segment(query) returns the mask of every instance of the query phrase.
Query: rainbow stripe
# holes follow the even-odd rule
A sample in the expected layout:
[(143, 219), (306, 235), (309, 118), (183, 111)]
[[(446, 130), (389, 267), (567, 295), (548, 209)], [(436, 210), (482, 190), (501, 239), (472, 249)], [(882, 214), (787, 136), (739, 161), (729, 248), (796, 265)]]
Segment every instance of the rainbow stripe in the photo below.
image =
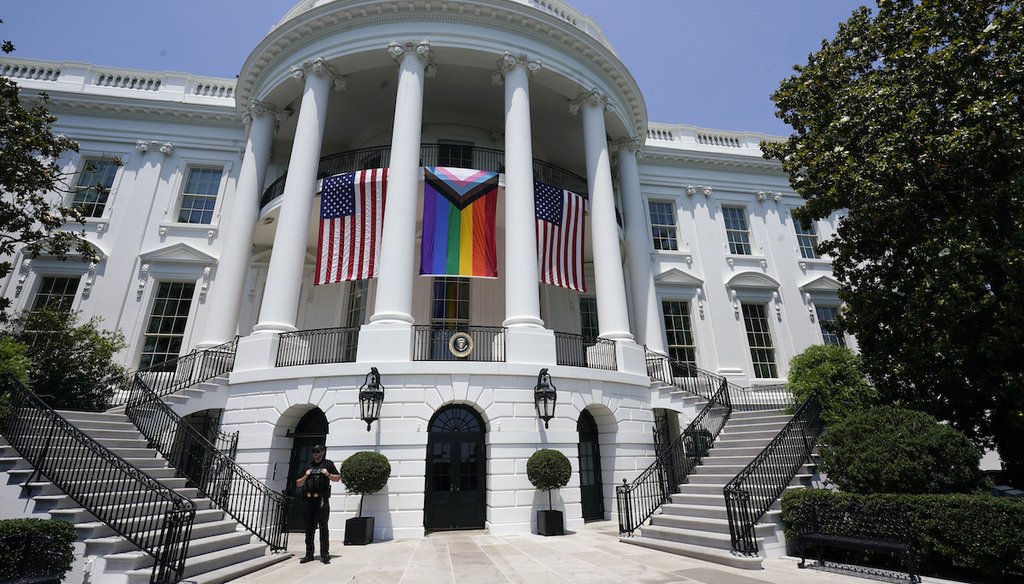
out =
[(480, 277), (497, 277), (496, 216), (498, 177), (497, 173), (476, 170), (442, 167), (426, 167), (424, 171), (424, 187), (423, 226), (420, 265), (420, 274)]

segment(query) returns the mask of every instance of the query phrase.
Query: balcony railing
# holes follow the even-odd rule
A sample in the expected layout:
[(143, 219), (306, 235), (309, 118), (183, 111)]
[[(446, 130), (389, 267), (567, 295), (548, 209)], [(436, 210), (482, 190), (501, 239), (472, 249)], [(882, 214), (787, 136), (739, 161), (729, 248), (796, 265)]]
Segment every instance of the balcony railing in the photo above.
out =
[(617, 370), (617, 365), (614, 341), (571, 333), (555, 332), (556, 358), (557, 365), (609, 370)]
[(413, 361), (462, 361), (485, 362), (505, 362), (505, 327), (468, 326), (446, 327), (431, 325), (414, 325)]
[(281, 334), (277, 352), (276, 367), (305, 365), (355, 362), (358, 342), (359, 327), (337, 327), (286, 333)]
[[(365, 169), (389, 167), (391, 147), (387, 145), (359, 149), (330, 155), (320, 159), (317, 176), (318, 179), (342, 173)], [(463, 166), (468, 165), (475, 169), (493, 172), (503, 173), (505, 168), (503, 151), (494, 149), (478, 147), (467, 148), (470, 159), (460, 163), (455, 163), (440, 156), (440, 147), (436, 144), (421, 145), (420, 158), (420, 166)], [(534, 180), (554, 185), (587, 197), (587, 183), (584, 178), (560, 167), (535, 159), (533, 163)], [(283, 193), (287, 174), (280, 177), (267, 187), (261, 198), (260, 207), (264, 207)]]

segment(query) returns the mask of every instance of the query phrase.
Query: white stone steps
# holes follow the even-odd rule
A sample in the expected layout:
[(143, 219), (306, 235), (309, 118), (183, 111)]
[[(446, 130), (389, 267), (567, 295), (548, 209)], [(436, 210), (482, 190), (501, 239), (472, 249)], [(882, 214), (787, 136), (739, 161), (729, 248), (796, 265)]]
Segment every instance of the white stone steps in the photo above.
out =
[[(232, 531), (198, 538), (194, 537), (190, 540), (186, 556), (186, 572), (195, 559), (205, 555), (251, 545), (251, 533), (244, 531)], [(104, 555), (108, 570), (129, 572), (138, 569), (151, 568), (155, 562), (154, 558), (141, 550), (136, 549), (129, 551)]]
[(192, 584), (219, 584), (230, 581), (294, 557), (292, 553), (272, 553), (204, 573), (196, 576), (192, 576), (188, 581)]
[[(80, 522), (75, 525), (81, 537), (88, 539), (114, 536), (117, 534), (108, 526), (105, 523), (93, 520)], [(220, 521), (224, 520), (225, 514), (221, 509), (207, 509), (197, 510), (196, 513), (193, 528), (202, 523)], [(155, 516), (140, 516), (132, 519), (139, 522), (150, 522), (154, 525), (159, 525), (163, 518), (163, 515)]]
[[(87, 538), (83, 541), (100, 555), (114, 554), (136, 550), (135, 545), (121, 536), (114, 535), (101, 537)], [(237, 522), (232, 519), (195, 523), (192, 528), (192, 538), (197, 539), (236, 532)], [(147, 537), (159, 534), (159, 530), (141, 533), (139, 537)]]
[(638, 537), (626, 537), (620, 538), (621, 542), (711, 562), (743, 569), (757, 570), (762, 568), (762, 558), (742, 556), (733, 554), (730, 550), (726, 550), (698, 545), (694, 545), (640, 536)]
[[(189, 558), (185, 565), (184, 578), (191, 580), (195, 575), (210, 572), (251, 560), (262, 557), (266, 554), (267, 546), (262, 543), (256, 544), (252, 543), (226, 550), (216, 551)], [(129, 584), (137, 582), (141, 584), (149, 581), (152, 571), (151, 567), (126, 571)]]
[[(729, 522), (726, 516), (722, 518), (690, 517), (674, 514), (663, 514), (651, 516), (651, 526), (668, 527), (684, 530), (695, 530), (722, 535), (728, 538), (730, 534)], [(772, 526), (765, 524), (756, 524), (755, 529), (759, 537), (771, 536), (773, 530)]]

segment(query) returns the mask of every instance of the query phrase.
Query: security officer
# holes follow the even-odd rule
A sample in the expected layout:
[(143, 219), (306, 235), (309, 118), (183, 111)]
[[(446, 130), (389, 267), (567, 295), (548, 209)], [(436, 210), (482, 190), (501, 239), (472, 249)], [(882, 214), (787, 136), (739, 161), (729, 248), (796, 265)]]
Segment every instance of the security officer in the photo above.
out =
[(325, 448), (318, 443), (312, 450), (312, 460), (308, 463), (305, 471), (296, 481), (296, 485), (302, 488), (302, 498), (304, 503), (306, 524), (305, 535), (306, 553), (299, 563), (306, 563), (314, 560), (314, 531), (319, 527), (320, 535), (321, 562), (325, 564), (330, 564), (328, 522), (330, 510), (329, 503), (331, 481), (336, 482), (340, 481), (341, 476), (334, 463), (325, 457)]

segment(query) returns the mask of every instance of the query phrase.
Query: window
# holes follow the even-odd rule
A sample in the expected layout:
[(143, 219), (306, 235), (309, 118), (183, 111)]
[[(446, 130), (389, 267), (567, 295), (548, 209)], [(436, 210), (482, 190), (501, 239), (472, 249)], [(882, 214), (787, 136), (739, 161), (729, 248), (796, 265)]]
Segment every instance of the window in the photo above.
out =
[(118, 164), (114, 161), (95, 158), (86, 158), (83, 163), (83, 167), (75, 187), (71, 206), (80, 210), (84, 217), (101, 218), (116, 175)]
[(723, 213), (730, 253), (740, 255), (752, 255), (749, 233), (745, 213), (745, 209), (738, 207), (723, 207)]
[(773, 344), (765, 305), (745, 303), (741, 306), (753, 365), (755, 378), (777, 378), (777, 370)]
[(599, 328), (596, 297), (582, 296), (579, 298), (580, 312), (580, 324), (581, 336), (588, 339), (597, 338), (600, 333)]
[(474, 168), (473, 161), (473, 145), (469, 143), (448, 142), (448, 143), (438, 143), (438, 166), (461, 168), (471, 169)]
[(819, 255), (816, 250), (818, 242), (816, 228), (814, 223), (808, 223), (807, 229), (803, 226), (802, 222), (794, 217), (795, 230), (801, 257), (805, 259), (818, 259)]
[(468, 278), (438, 277), (433, 280), (433, 302), (431, 314), (433, 325), (441, 327), (455, 329), (469, 324), (469, 294), (470, 284)]
[(688, 302), (682, 301), (674, 301), (664, 300), (662, 305), (669, 356), (676, 360), (696, 368), (695, 352), (696, 348), (691, 327)]
[(838, 332), (837, 324), (838, 316), (838, 308), (833, 306), (821, 306), (816, 308), (816, 313), (823, 339), (825, 344), (846, 347), (845, 339), (843, 335)]
[(367, 280), (355, 280), (350, 283), (348, 302), (346, 312), (346, 326), (351, 327), (361, 326), (364, 322), (366, 309), (369, 281)]
[(223, 173), (222, 169), (204, 168), (190, 168), (185, 186), (184, 186), (178, 218), (178, 222), (197, 224), (211, 224)]
[(145, 335), (139, 367), (144, 368), (166, 362), (179, 356), (195, 287), (194, 283), (168, 282), (160, 282)]
[(676, 221), (673, 204), (668, 202), (654, 201), (649, 201), (649, 211), (651, 224), (653, 245), (655, 250), (678, 250)]
[(79, 277), (43, 277), (32, 304), (32, 310), (57, 310), (67, 312), (71, 310), (80, 279)]

